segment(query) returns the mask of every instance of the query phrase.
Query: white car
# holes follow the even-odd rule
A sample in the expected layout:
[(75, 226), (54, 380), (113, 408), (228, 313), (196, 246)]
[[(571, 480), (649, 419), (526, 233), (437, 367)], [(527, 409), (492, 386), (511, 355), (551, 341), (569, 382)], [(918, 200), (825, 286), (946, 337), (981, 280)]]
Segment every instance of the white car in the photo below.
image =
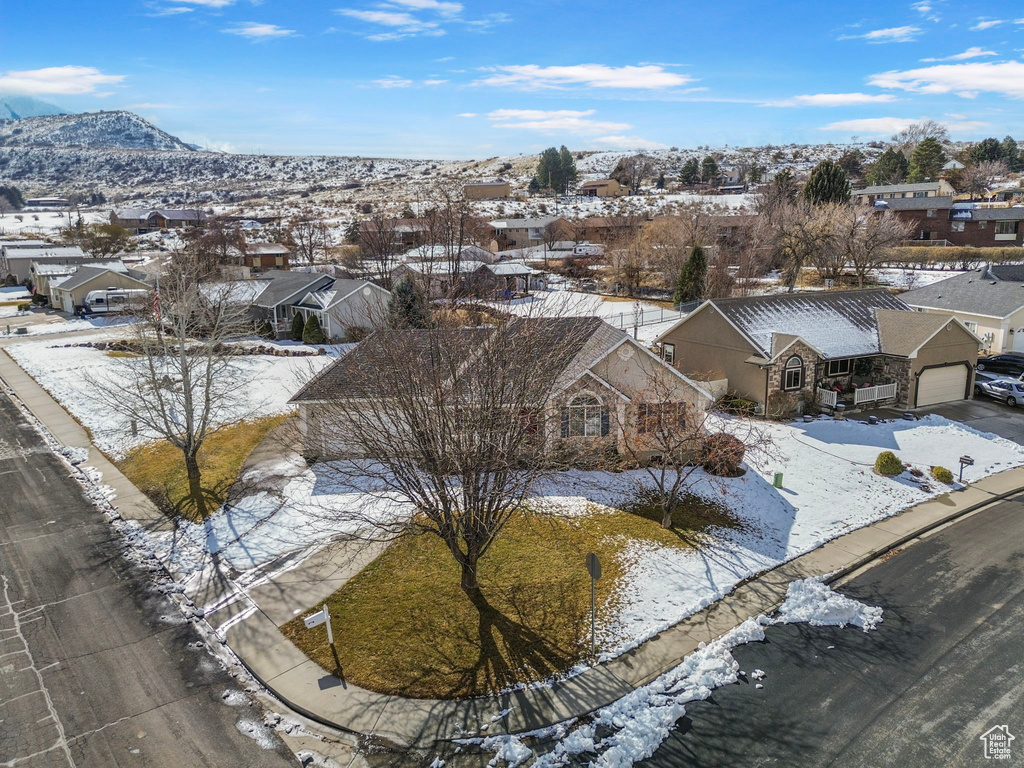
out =
[(1013, 378), (1004, 377), (990, 380), (976, 382), (976, 387), (983, 393), (991, 397), (1001, 400), (1010, 406), (1024, 405), (1024, 382)]

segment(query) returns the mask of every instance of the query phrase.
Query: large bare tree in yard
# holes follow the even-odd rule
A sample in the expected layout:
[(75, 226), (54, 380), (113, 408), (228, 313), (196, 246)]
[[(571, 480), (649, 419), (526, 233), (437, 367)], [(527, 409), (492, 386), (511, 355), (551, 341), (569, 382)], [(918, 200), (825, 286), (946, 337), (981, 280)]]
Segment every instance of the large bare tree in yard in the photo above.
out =
[(869, 271), (879, 267), (890, 259), (894, 249), (911, 236), (914, 230), (914, 223), (903, 220), (891, 211), (864, 210), (855, 206), (842, 206), (835, 212), (834, 221), (836, 246), (843, 259), (856, 273), (859, 287), (863, 287)]
[(331, 232), (326, 222), (311, 210), (302, 210), (288, 222), (288, 233), (297, 259), (300, 263), (311, 266), (325, 260), (333, 243)]
[[(324, 509), (321, 513), (335, 525), (341, 520), (361, 537), (389, 540), (399, 536), (424, 534), (439, 537), (459, 567), (461, 588), (479, 609), (487, 606), (478, 578), (478, 565), (513, 517), (523, 513), (540, 479), (556, 468), (541, 446), (546, 431), (558, 429), (557, 417), (545, 408), (568, 362), (576, 357), (594, 329), (595, 318), (533, 319), (519, 317), (476, 328), (379, 331), (311, 382), (296, 397), (322, 409), (323, 439), (352, 459), (324, 464), (322, 471), (336, 483), (365, 495), (370, 487), (370, 504)], [(399, 502), (414, 510), (410, 516), (382, 515), (378, 504)]]
[(398, 263), (401, 249), (397, 241), (397, 231), (398, 223), (394, 216), (379, 212), (359, 224), (359, 245), (364, 264), (369, 263), (370, 273), (385, 287), (390, 287), (391, 273)]
[(239, 357), (230, 354), (224, 342), (253, 326), (245, 319), (245, 309), (232, 300), (231, 292), (223, 284), (203, 282), (204, 267), (186, 256), (173, 261), (171, 273), (161, 276), (152, 312), (147, 311), (131, 328), (130, 356), (119, 359), (115, 374), (105, 379), (96, 379), (92, 382), (102, 404), (131, 420), (143, 434), (165, 440), (182, 452), (188, 480), (189, 498), (198, 517), (205, 517), (208, 511), (198, 456), (208, 438), (218, 430), (244, 419), (250, 408), (244, 375), (238, 364)]

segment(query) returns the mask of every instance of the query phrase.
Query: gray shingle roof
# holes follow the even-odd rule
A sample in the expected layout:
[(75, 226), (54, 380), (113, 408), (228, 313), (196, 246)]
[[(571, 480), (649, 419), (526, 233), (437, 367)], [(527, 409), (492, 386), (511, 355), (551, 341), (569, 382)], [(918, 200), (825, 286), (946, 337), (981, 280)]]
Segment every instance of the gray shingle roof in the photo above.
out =
[(922, 183), (906, 184), (871, 186), (861, 189), (853, 191), (852, 195), (867, 195), (880, 194), (899, 193), (923, 191), (938, 191), (940, 188), (940, 182), (924, 182)]
[(60, 283), (60, 290), (71, 290), (80, 287), (88, 282), (105, 274), (116, 275), (120, 277), (131, 277), (130, 275), (110, 269), (93, 267), (84, 267), (78, 267), (77, 271), (66, 280)]
[(839, 358), (875, 354), (881, 352), (875, 309), (911, 310), (905, 303), (884, 289), (808, 293), (798, 293), (711, 300), (713, 304), (738, 328), (752, 340), (767, 359), (773, 355), (773, 335), (780, 334), (798, 336), (819, 351), (825, 358)]
[(954, 199), (950, 196), (934, 196), (936, 197), (916, 198), (898, 198), (886, 199), (883, 201), (889, 210), (917, 210), (940, 209), (948, 209), (952, 207)]
[(901, 298), (909, 305), (914, 306), (949, 310), (995, 317), (1005, 317), (1024, 306), (1024, 266), (995, 266), (965, 273), (901, 294)]
[(319, 273), (313, 273), (273, 270), (268, 272), (260, 279), (269, 281), (267, 287), (260, 293), (255, 302), (258, 307), (272, 308), (290, 299), (299, 300), (308, 292), (324, 287), (333, 280), (330, 276)]

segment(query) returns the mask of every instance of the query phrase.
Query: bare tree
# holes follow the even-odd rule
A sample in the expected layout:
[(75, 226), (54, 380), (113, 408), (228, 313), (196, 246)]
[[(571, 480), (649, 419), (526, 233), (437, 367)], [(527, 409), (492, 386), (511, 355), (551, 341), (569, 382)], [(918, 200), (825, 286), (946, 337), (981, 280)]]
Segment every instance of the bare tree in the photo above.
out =
[(311, 266), (326, 259), (329, 250), (333, 243), (330, 229), (326, 223), (311, 210), (307, 209), (300, 212), (288, 222), (288, 233), (296, 255), (299, 261)]
[(186, 248), (190, 257), (191, 264), (186, 266), (187, 272), (199, 268), (204, 278), (212, 278), (218, 273), (221, 266), (241, 263), (245, 248), (245, 239), (236, 223), (224, 217), (210, 217), (204, 221), (204, 226), (191, 229), (185, 232)]
[(641, 153), (620, 160), (613, 171), (610, 177), (629, 188), (630, 194), (636, 194), (645, 179), (653, 173), (654, 161), (650, 156)]
[(946, 126), (932, 119), (926, 119), (910, 125), (893, 135), (891, 141), (897, 150), (902, 152), (908, 159), (916, 146), (926, 138), (935, 138), (942, 144), (949, 144), (949, 132)]
[(716, 243), (716, 222), (709, 206), (705, 203), (697, 202), (683, 205), (676, 215), (660, 217), (644, 226), (641, 235), (644, 246), (647, 250), (647, 262), (660, 273), (662, 286), (667, 288), (676, 285), (681, 269), (694, 245), (709, 247)]
[(378, 212), (368, 220), (361, 222), (359, 230), (359, 243), (364, 262), (369, 262), (371, 274), (375, 277), (386, 287), (390, 287), (392, 271), (398, 263), (400, 247), (396, 239), (397, 221), (387, 214)]
[[(324, 375), (313, 379), (297, 397), (317, 400), (324, 437), (353, 458), (323, 465), (333, 482), (373, 498), (373, 503), (322, 510), (333, 522), (344, 521), (359, 537), (389, 540), (402, 535), (430, 534), (440, 538), (461, 569), (460, 586), (478, 608), (486, 606), (478, 580), (478, 566), (511, 518), (524, 511), (540, 480), (559, 466), (544, 448), (545, 435), (558, 434), (559, 412), (549, 404), (568, 360), (573, 359), (592, 329), (585, 319), (540, 320), (517, 317), (481, 328), (378, 331)], [(413, 515), (381, 514), (380, 505), (407, 504)]]
[(1009, 172), (1007, 164), (1003, 161), (984, 161), (975, 165), (964, 168), (959, 172), (959, 183), (962, 188), (960, 191), (974, 195), (983, 195), (994, 183), (998, 179), (1006, 176)]
[(890, 211), (881, 212), (872, 210), (865, 211), (855, 206), (843, 206), (835, 212), (833, 219), (836, 235), (835, 240), (837, 248), (857, 276), (859, 287), (863, 287), (868, 273), (890, 259), (894, 249), (903, 241), (909, 238), (914, 229), (913, 223), (906, 221)]
[(102, 404), (127, 417), (144, 432), (167, 441), (182, 453), (188, 477), (189, 496), (199, 518), (208, 513), (198, 456), (207, 439), (220, 429), (244, 419), (250, 412), (244, 371), (224, 343), (231, 337), (252, 327), (245, 319), (245, 308), (233, 301), (229, 290), (222, 284), (202, 282), (204, 268), (188, 258), (176, 260), (175, 269), (160, 279), (153, 312), (148, 312), (132, 327), (131, 349), (135, 356), (120, 359), (116, 373), (108, 378), (92, 381)]
[(805, 201), (799, 200), (793, 203), (781, 203), (768, 215), (759, 216), (756, 238), (761, 248), (772, 255), (772, 261), (782, 268), (784, 281), (790, 292), (794, 292), (796, 283), (804, 267), (813, 264), (813, 259), (825, 248), (831, 248), (833, 235), (829, 223), (829, 211), (815, 210), (827, 208), (823, 206), (812, 206)]

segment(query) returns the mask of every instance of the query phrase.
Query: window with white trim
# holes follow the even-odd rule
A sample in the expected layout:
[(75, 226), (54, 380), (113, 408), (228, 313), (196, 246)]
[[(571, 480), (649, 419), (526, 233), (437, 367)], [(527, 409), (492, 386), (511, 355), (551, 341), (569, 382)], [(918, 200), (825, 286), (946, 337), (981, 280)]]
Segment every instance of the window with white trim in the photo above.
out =
[(671, 365), (674, 365), (675, 359), (675, 344), (671, 343), (662, 343), (662, 356), (665, 362)]
[(964, 321), (964, 325), (973, 333), (977, 334), (978, 326), (977, 322), (968, 321)]
[(609, 432), (609, 419), (608, 410), (596, 396), (588, 394), (579, 394), (570, 401), (568, 405), (562, 409), (562, 437), (598, 437), (607, 436)]
[(1017, 234), (1017, 226), (1018, 222), (1014, 221), (995, 221), (994, 233), (997, 235), (1004, 234)]
[(852, 370), (852, 359), (841, 359), (837, 360), (830, 360), (825, 363), (825, 376), (837, 376), (850, 374)]
[(787, 360), (783, 373), (782, 386), (783, 390), (789, 391), (801, 389), (803, 382), (804, 366), (802, 358), (795, 354)]
[(937, 216), (937, 210), (935, 209), (928, 209), (925, 215), (929, 218), (936, 218)]

